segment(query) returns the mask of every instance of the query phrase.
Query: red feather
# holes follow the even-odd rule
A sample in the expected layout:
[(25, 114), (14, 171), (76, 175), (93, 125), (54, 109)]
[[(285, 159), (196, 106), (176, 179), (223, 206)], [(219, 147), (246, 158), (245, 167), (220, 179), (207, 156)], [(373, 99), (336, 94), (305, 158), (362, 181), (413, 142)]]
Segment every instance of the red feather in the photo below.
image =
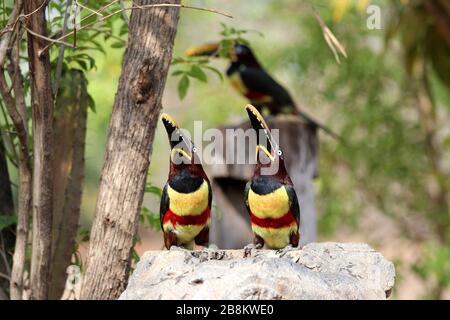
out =
[(202, 225), (206, 224), (207, 221), (210, 216), (210, 208), (208, 207), (199, 215), (186, 215), (184, 216), (178, 215), (173, 212), (169, 209), (166, 212), (163, 219), (163, 224), (165, 224), (170, 221), (174, 227), (175, 229), (177, 224), (186, 225)]
[(251, 217), (251, 223), (264, 228), (281, 228), (289, 226), (293, 223), (297, 223), (294, 216), (290, 210), (286, 213), (286, 214), (279, 218), (259, 218), (252, 213), (253, 212), (250, 213)]

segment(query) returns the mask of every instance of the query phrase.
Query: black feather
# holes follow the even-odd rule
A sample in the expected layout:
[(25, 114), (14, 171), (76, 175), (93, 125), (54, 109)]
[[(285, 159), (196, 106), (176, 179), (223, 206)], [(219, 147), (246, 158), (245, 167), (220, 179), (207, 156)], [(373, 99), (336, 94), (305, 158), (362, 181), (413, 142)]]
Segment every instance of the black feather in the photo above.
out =
[(160, 205), (160, 221), (162, 231), (163, 229), (163, 222), (164, 216), (168, 209), (169, 209), (170, 201), (169, 196), (168, 198), (167, 186), (168, 186), (167, 182), (162, 191), (162, 193)]
[(298, 226), (300, 225), (300, 210), (298, 200), (295, 189), (290, 185), (285, 185), (286, 191), (287, 191), (290, 203), (290, 207), (291, 211), (294, 216)]

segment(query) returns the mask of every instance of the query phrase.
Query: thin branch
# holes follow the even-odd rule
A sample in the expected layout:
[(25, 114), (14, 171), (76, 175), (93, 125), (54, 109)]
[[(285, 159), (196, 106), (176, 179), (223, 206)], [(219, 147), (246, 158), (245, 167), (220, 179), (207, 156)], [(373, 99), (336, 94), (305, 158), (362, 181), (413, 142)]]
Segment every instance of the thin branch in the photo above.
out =
[[(232, 16), (226, 13), (218, 11), (214, 9), (193, 6), (189, 6), (181, 4), (153, 4), (151, 5), (141, 5), (143, 6), (138, 5), (118, 10), (107, 15), (97, 20), (82, 26), (76, 30), (77, 32), (90, 27), (96, 24), (104, 21), (115, 15), (120, 13), (125, 10), (142, 9), (148, 9), (160, 7), (173, 7), (185, 9), (189, 9), (209, 12), (225, 16), (232, 19)], [(74, 30), (62, 36), (55, 40), (51, 39), (53, 41), (46, 46), (40, 50), (39, 55), (40, 55), (47, 50), (52, 46), (54, 42), (58, 43), (70, 36), (74, 34)]]
[[(74, 49), (75, 48), (72, 44), (65, 42), (62, 41), (58, 39), (52, 39), (35, 32), (30, 29), (26, 27), (25, 28), (27, 31), (28, 32), (34, 36), (35, 36), (42, 39), (52, 43), (58, 43), (62, 45), (67, 46)], [(42, 49), (40, 53), (39, 51), (39, 55), (41, 55), (43, 50)]]
[(126, 24), (129, 25), (129, 18), (126, 13), (125, 8), (126, 10), (123, 0), (119, 0), (120, 6), (123, 11), (122, 12), (122, 16)]
[[(12, 34), (10, 32), (14, 31), (17, 22), (19, 18), (19, 15), (23, 8), (23, 2), (22, 0), (18, 0), (15, 4), (13, 11), (8, 21), (7, 27), (6, 27), (2, 30), (1, 35), (5, 35), (1, 38), (0, 43), (0, 67), (3, 66), (6, 56), (7, 50), (10, 46), (10, 42)], [(8, 33), (3, 33), (7, 31), (4, 30), (8, 31)], [(11, 29), (7, 29), (8, 27)]]
[(1, 255), (3, 259), (6, 270), (8, 275), (12, 274), (11, 273), (11, 270), (8, 259), (7, 260), (6, 253), (6, 247), (4, 242), (4, 238), (2, 232), (0, 232), (0, 238), (1, 246), (2, 250), (0, 250)]
[(10, 277), (7, 275), (3, 273), (0, 273), (0, 278), (3, 278), (9, 281), (10, 281)]
[(125, 8), (125, 10), (138, 9), (143, 9), (157, 7), (178, 7), (184, 9), (189, 9), (203, 11), (218, 14), (229, 18), (233, 18), (233, 16), (227, 13), (223, 12), (213, 9), (201, 7), (184, 5), (182, 4), (164, 4), (144, 5), (134, 5), (133, 1), (133, 6), (129, 8)]
[[(76, 0), (75, 0), (75, 4), (80, 7), (89, 11), (101, 17), (103, 17), (103, 15), (99, 12), (101, 11), (97, 11), (92, 9), (88, 7), (83, 5)], [(70, 0), (70, 4), (72, 1)], [(68, 2), (69, 4), (69, 1)]]
[(313, 6), (312, 8), (315, 17), (319, 24), (322, 30), (323, 36), (328, 46), (331, 50), (332, 51), (334, 56), (337, 63), (340, 63), (339, 55), (339, 51), (345, 58), (347, 58), (347, 54), (345, 49), (344, 47), (338, 40), (333, 33), (328, 27), (314, 8)]
[[(65, 50), (65, 45), (61, 45), (59, 49), (58, 59), (56, 67), (55, 75), (55, 79), (53, 85), (53, 96), (56, 98), (58, 91), (60, 79), (62, 71), (63, 62)], [(65, 11), (63, 26), (62, 35), (66, 35), (68, 28), (68, 22), (70, 15), (70, 8), (72, 4), (72, 0), (67, 0)], [(76, 0), (74, 1), (78, 3)]]
[(108, 8), (119, 1), (120, 0), (113, 0), (113, 1), (98, 9), (99, 10), (95, 10), (91, 9), (92, 12), (94, 12), (90, 14), (80, 20), (80, 24), (84, 21), (94, 16), (94, 15), (101, 14), (99, 15), (103, 17), (103, 15), (101, 13)]
[[(18, 167), (18, 163), (19, 159), (17, 152), (14, 145), (14, 141), (13, 132), (10, 130), (3, 130), (8, 134), (9, 142), (11, 149), (10, 160), (13, 164), (14, 166)], [(1, 109), (4, 120), (7, 127), (10, 128), (11, 126), (10, 124), (2, 103), (0, 101), (0, 109)]]
[(27, 14), (23, 14), (18, 18), (23, 17), (28, 18), (39, 11), (44, 7), (45, 7), (48, 1), (49, 0), (44, 0), (41, 4), (41, 5), (31, 12)]
[(96, 28), (86, 28), (86, 30), (94, 31), (99, 33), (100, 34), (104, 34), (109, 36), (110, 37), (122, 42), (126, 43), (127, 41), (123, 39), (118, 36), (114, 35), (113, 33)]

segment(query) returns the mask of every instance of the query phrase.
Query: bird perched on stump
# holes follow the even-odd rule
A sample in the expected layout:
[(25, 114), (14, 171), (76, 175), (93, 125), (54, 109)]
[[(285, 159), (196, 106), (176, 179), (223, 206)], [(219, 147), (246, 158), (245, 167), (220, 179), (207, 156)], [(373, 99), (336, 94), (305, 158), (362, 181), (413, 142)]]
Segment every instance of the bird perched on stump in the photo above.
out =
[(251, 226), (254, 236), (253, 246), (247, 247), (245, 249), (254, 247), (259, 248), (265, 246), (271, 249), (282, 249), (286, 247), (297, 247), (299, 242), (300, 209), (296, 193), (294, 189), (293, 184), (285, 167), (283, 152), (273, 138), (266, 123), (261, 115), (255, 107), (247, 104), (246, 109), (252, 126), (256, 132), (257, 138), (256, 153), (257, 161), (252, 179), (246, 184), (245, 191), (245, 202), (251, 221)]
[[(265, 70), (258, 60), (249, 46), (235, 42), (226, 56), (231, 62), (226, 72), (232, 86), (252, 104), (260, 112), (267, 110), (270, 115), (287, 114), (293, 114), (301, 117), (310, 125), (315, 128), (320, 128), (333, 137), (339, 139), (341, 138), (329, 128), (319, 123), (303, 111), (299, 110), (287, 90), (282, 86), (268, 73)], [(190, 48), (186, 51), (186, 55), (191, 56), (218, 56), (220, 51), (220, 44), (209, 43)]]
[(194, 243), (198, 245), (207, 246), (209, 242), (210, 211), (211, 209), (212, 195), (210, 183), (197, 154), (197, 149), (194, 145), (191, 140), (185, 137), (172, 117), (164, 113), (161, 118), (167, 132), (169, 139), (171, 151), (170, 158), (170, 168), (168, 180), (163, 189), (160, 207), (160, 221), (164, 236), (164, 243), (166, 248), (169, 249), (173, 246), (182, 247), (189, 249), (193, 249)]

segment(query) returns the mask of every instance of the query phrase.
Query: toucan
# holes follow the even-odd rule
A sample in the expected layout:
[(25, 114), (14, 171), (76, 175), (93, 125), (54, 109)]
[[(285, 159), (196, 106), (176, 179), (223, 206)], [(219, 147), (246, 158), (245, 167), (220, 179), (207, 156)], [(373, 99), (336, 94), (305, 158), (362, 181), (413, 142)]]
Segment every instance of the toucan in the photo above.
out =
[(293, 184), (285, 166), (283, 152), (272, 136), (264, 119), (258, 110), (253, 105), (247, 105), (246, 110), (252, 126), (256, 133), (257, 138), (256, 151), (256, 164), (253, 176), (245, 188), (245, 204), (250, 217), (252, 230), (254, 235), (253, 244), (256, 248), (261, 248), (265, 245), (268, 249), (279, 249), (294, 248), (298, 246), (300, 237), (299, 231), (300, 221), (300, 209), (298, 199)]
[(211, 210), (212, 194), (210, 182), (201, 164), (197, 149), (191, 140), (184, 135), (172, 117), (163, 112), (161, 119), (168, 134), (170, 147), (170, 167), (168, 179), (163, 189), (160, 206), (160, 222), (164, 237), (164, 245), (169, 250), (174, 246), (193, 250), (194, 244), (208, 247), (209, 241), (210, 212)]
[[(230, 52), (226, 55), (231, 62), (226, 72), (232, 86), (242, 95), (247, 98), (252, 105), (254, 105), (259, 112), (268, 111), (270, 115), (287, 114), (292, 114), (301, 116), (309, 124), (313, 127), (318, 127), (335, 138), (340, 139), (340, 137), (330, 129), (313, 119), (303, 111), (297, 108), (296, 105), (288, 91), (282, 86), (268, 73), (264, 69), (249, 46), (241, 43), (237, 42), (230, 47)], [(208, 43), (190, 48), (186, 51), (186, 55), (191, 56), (218, 56), (221, 50), (220, 44)]]

